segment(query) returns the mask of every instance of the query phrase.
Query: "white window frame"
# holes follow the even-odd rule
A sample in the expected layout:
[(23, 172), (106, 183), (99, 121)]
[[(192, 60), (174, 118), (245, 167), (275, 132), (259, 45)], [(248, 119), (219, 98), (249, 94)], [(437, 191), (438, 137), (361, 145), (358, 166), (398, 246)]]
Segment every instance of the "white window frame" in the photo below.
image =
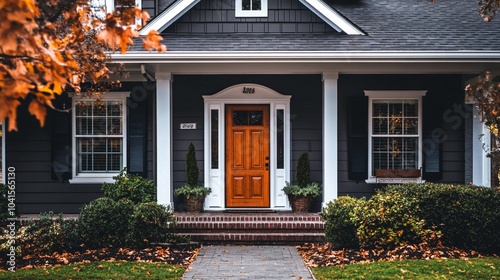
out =
[[(104, 9), (106, 13), (110, 13), (114, 11), (115, 7), (115, 0), (90, 0), (90, 2), (92, 2), (96, 5), (100, 5), (97, 7), (104, 7)], [(142, 1), (140, 0), (135, 0), (135, 5), (138, 9), (142, 9)], [(140, 19), (136, 19), (136, 24), (140, 25), (141, 24), (141, 20)]]
[(382, 100), (395, 99), (399, 100), (408, 99), (418, 99), (418, 168), (421, 169), (422, 167), (422, 161), (423, 157), (422, 148), (423, 137), (422, 132), (422, 124), (423, 120), (422, 116), (423, 112), (422, 107), (422, 99), (425, 95), (427, 91), (390, 91), (392, 90), (383, 91), (365, 90), (365, 96), (369, 96), (368, 121), (368, 177), (366, 181), (368, 183), (376, 183), (375, 175), (372, 171), (373, 163), (372, 161), (373, 157), (372, 145), (373, 133), (372, 116), (373, 104), (373, 100), (384, 99)]
[[(75, 96), (72, 96), (72, 148), (72, 179), (68, 180), (72, 184), (83, 184), (92, 183), (100, 184), (105, 182), (110, 183), (114, 183), (113, 177), (119, 174), (119, 172), (114, 172), (78, 173), (77, 137), (76, 136), (76, 106), (78, 102), (87, 101), (95, 101), (95, 99)], [(110, 92), (101, 95), (102, 101), (118, 101), (123, 102), (122, 123), (123, 151), (123, 165), (121, 169), (126, 168), (127, 158), (127, 152), (128, 148), (127, 143), (127, 98), (130, 94), (130, 92)]]
[(235, 0), (235, 17), (267, 17), (268, 15), (268, 0), (260, 0), (261, 2), (261, 10), (243, 10), (242, 7), (242, 0)]

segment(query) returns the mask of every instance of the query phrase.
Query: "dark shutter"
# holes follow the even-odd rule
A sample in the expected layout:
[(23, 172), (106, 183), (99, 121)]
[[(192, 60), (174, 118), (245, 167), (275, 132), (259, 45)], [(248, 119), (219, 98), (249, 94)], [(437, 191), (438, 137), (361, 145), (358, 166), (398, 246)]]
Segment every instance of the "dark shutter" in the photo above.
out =
[(353, 97), (349, 99), (347, 111), (348, 117), (348, 179), (358, 181), (367, 179), (368, 175), (368, 98), (363, 96), (364, 97)]
[(423, 145), (422, 149), (423, 153), (423, 180), (440, 180), (442, 177), (442, 145), (443, 137), (445, 137), (445, 132), (443, 129), (443, 118), (441, 106), (442, 102), (439, 100), (434, 100), (430, 97), (423, 97), (423, 133)]
[[(52, 128), (51, 151), (51, 178), (60, 182), (66, 182), (71, 178), (72, 170), (72, 158), (71, 120), (72, 116), (71, 112), (63, 112), (52, 110), (50, 112), (50, 120)], [(65, 102), (55, 105), (58, 106), (63, 103), (70, 107), (71, 101), (66, 98)]]
[(139, 102), (130, 102), (132, 106), (128, 106), (128, 117), (127, 142), (128, 148), (127, 167), (127, 171), (131, 173), (138, 174), (142, 176), (146, 176), (146, 163), (147, 141), (146, 137), (147, 129), (147, 117), (146, 119), (147, 104), (146, 100)]

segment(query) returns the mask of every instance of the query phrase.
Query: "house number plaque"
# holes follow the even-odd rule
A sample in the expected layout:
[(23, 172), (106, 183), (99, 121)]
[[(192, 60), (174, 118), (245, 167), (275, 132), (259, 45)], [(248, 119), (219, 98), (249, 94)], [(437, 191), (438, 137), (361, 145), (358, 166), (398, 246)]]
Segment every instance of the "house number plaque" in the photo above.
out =
[(245, 94), (254, 94), (255, 92), (255, 88), (253, 88), (243, 87), (243, 91), (241, 91)]
[(196, 129), (196, 123), (182, 123), (181, 122), (180, 127), (181, 130), (186, 129)]

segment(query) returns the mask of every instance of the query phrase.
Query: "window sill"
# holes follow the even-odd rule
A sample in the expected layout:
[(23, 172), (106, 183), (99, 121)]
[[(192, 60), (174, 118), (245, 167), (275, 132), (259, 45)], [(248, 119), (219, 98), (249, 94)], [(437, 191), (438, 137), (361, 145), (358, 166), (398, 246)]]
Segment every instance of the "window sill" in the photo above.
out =
[(425, 183), (425, 179), (423, 181), (421, 177), (409, 178), (381, 178), (371, 177), (373, 178), (366, 179), (365, 182), (369, 184), (396, 184), (415, 183)]
[(113, 174), (112, 176), (106, 177), (77, 177), (69, 180), (69, 183), (72, 184), (96, 184), (109, 183), (113, 183), (115, 182), (113, 178), (111, 178), (117, 174)]

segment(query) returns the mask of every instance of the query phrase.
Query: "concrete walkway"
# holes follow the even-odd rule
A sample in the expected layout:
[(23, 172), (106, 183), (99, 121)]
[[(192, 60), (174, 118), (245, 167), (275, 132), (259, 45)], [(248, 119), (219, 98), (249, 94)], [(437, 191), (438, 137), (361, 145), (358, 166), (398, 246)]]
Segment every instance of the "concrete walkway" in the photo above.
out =
[(221, 245), (215, 246), (203, 246), (195, 260), (185, 273), (182, 279), (186, 280), (197, 279), (271, 279), (275, 280), (280, 279), (313, 279), (309, 271), (304, 264), (296, 248), (292, 246), (263, 246), (229, 245), (225, 246)]

